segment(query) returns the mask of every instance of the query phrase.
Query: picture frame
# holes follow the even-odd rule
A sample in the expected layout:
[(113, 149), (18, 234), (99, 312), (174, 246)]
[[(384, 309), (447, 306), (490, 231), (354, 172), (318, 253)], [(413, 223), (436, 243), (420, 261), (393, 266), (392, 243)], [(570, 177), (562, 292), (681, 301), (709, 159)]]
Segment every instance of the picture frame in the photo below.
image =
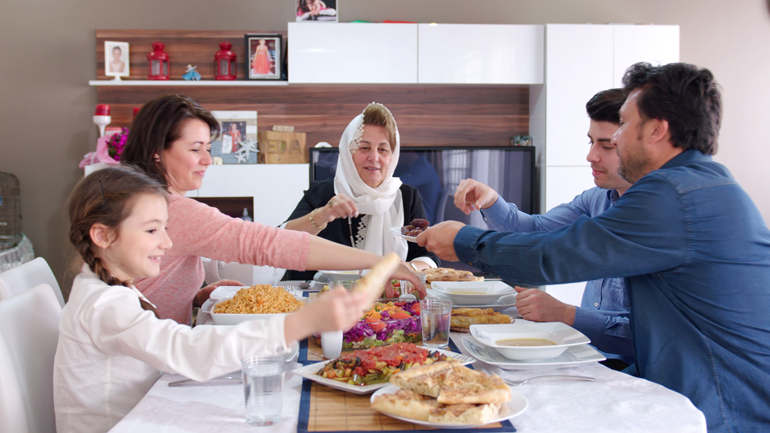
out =
[(244, 43), (245, 49), (245, 77), (249, 80), (282, 80), (282, 60), (283, 56), (282, 35), (278, 34), (246, 34)]
[(220, 125), (221, 133), (216, 139), (212, 140), (211, 153), (215, 165), (224, 164), (256, 164), (258, 155), (257, 116), (257, 111), (212, 111), (212, 115), (216, 118)]
[(120, 80), (120, 77), (127, 77), (130, 75), (129, 52), (129, 42), (106, 41), (104, 42), (105, 64), (105, 75), (108, 76), (115, 77), (115, 80)]
[(338, 7), (337, 0), (293, 0), (295, 3), (295, 13), (297, 22), (338, 22)]

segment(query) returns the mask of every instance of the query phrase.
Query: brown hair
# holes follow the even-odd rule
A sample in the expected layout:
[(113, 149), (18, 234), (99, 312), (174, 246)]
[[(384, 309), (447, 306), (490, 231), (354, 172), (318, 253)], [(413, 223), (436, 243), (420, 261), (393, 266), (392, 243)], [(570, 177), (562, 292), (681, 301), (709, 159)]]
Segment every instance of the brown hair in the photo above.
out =
[(392, 151), (395, 151), (396, 146), (397, 126), (392, 114), (385, 106), (373, 102), (366, 107), (363, 113), (363, 125), (381, 126), (385, 128), (387, 138)]
[(220, 125), (214, 116), (189, 97), (178, 95), (167, 95), (145, 103), (132, 122), (126, 146), (121, 156), (121, 163), (135, 166), (157, 181), (166, 188), (168, 187), (166, 170), (161, 161), (156, 161), (155, 156), (170, 148), (173, 142), (180, 138), (182, 125), (186, 121), (192, 119), (201, 120), (209, 126), (213, 138), (220, 134)]
[[(68, 207), (70, 222), (69, 239), (91, 271), (107, 284), (128, 286), (127, 282), (121, 281), (110, 273), (101, 259), (94, 254), (94, 246), (89, 232), (94, 224), (103, 224), (116, 232), (121, 223), (129, 216), (138, 197), (144, 194), (156, 195), (166, 198), (168, 194), (160, 184), (138, 170), (130, 167), (111, 167), (94, 172), (78, 183), (69, 198)], [(140, 303), (143, 309), (153, 311), (158, 316), (152, 305), (140, 299)]]

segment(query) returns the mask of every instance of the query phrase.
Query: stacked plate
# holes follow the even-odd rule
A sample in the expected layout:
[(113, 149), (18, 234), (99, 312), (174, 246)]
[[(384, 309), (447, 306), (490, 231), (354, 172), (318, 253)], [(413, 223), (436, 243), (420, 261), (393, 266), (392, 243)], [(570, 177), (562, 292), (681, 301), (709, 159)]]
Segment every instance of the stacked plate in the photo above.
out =
[(590, 341), (586, 336), (573, 328), (561, 322), (532, 322), (518, 320), (511, 324), (487, 325), (472, 325), (469, 330), (472, 337), (465, 337), (463, 341), (466, 348), (473, 357), (483, 362), (509, 370), (564, 367), (580, 363), (601, 361), (606, 358), (589, 345)]
[(509, 308), (515, 306), (516, 296), (516, 292), (514, 288), (500, 281), (463, 282), (433, 281), (428, 292), (428, 296), (452, 300), (453, 307), (487, 308), (491, 308), (497, 311)]

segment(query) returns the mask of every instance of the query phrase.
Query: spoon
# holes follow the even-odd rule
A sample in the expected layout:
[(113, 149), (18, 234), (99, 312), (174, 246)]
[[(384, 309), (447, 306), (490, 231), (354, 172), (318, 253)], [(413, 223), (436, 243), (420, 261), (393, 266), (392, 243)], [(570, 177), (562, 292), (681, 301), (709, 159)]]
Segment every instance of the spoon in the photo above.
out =
[(310, 284), (306, 281), (305, 281), (298, 284), (298, 288), (301, 290), (306, 290), (310, 288)]
[(565, 380), (588, 381), (596, 381), (593, 377), (582, 376), (564, 375), (545, 375), (541, 376), (537, 376), (522, 380), (510, 380), (503, 378), (503, 381), (512, 386), (521, 386), (531, 381), (536, 380), (543, 380), (550, 379)]

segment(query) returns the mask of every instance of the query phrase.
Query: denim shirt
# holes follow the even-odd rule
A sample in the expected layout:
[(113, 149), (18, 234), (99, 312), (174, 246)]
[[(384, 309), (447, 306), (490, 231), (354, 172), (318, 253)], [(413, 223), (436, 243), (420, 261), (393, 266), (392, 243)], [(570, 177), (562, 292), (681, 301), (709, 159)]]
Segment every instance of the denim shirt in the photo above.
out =
[(501, 276), (507, 280), (528, 284), (554, 284), (611, 277), (624, 277), (631, 307), (631, 321), (637, 366), (641, 376), (685, 395), (705, 414), (710, 432), (747, 432), (766, 431), (770, 421), (770, 247), (770, 233), (755, 205), (725, 167), (698, 151), (690, 150), (681, 153), (634, 184), (612, 208), (593, 218), (583, 216), (567, 227), (548, 233), (513, 234), (464, 227), (455, 237), (454, 246), (460, 260)]
[[(629, 364), (633, 364), (633, 342), (630, 328), (628, 299), (624, 292), (623, 278), (607, 278), (589, 281), (583, 294), (581, 306), (576, 309), (573, 327), (585, 334), (596, 348), (600, 350), (608, 358), (620, 359)], [(488, 226), (496, 231), (527, 232), (550, 232), (570, 224), (583, 215), (590, 217), (598, 215), (610, 208), (620, 197), (616, 191), (594, 187), (577, 196), (569, 203), (558, 205), (542, 215), (532, 215), (519, 211), (515, 204), (507, 203), (501, 196), (490, 208), (480, 210)]]

